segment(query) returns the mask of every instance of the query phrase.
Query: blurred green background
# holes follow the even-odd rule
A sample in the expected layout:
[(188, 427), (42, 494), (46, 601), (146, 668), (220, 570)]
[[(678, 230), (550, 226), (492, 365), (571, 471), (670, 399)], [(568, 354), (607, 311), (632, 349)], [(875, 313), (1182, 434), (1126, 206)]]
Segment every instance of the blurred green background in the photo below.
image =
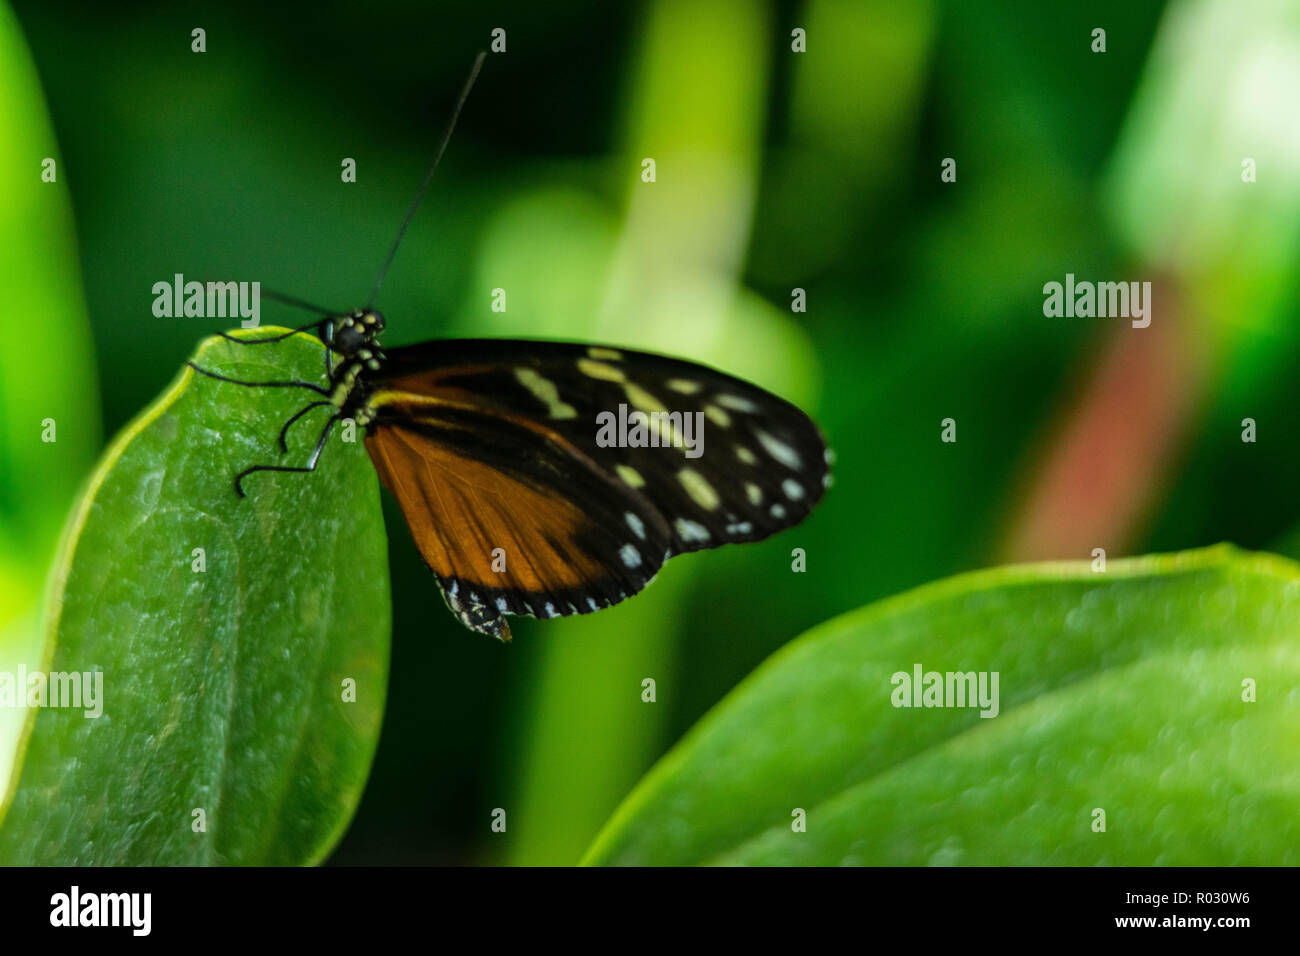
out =
[[(611, 612), (563, 622), (518, 621), (508, 648), (461, 629), (446, 611), (391, 501), (386, 501), (395, 607), (390, 698), (371, 783), (333, 863), (574, 863), (625, 792), (684, 730), (768, 654), (811, 625), (885, 595), (958, 571), (1014, 560), (1173, 550), (1223, 541), (1294, 552), (1300, 448), (1296, 261), (1300, 213), (1300, 13), (1284, 2), (1095, 3), (747, 2), (344, 4), (18, 2), (5, 22), (5, 84), (40, 81), (52, 129), (47, 152), (5, 150), (6, 253), (0, 491), (9, 650), (18, 646), (54, 535), (100, 443), (153, 398), (211, 327), (207, 320), (154, 318), (151, 286), (174, 275), (251, 279), (339, 310), (362, 304), (475, 53), (504, 27), (507, 51), (490, 55), (444, 163), (383, 287), (389, 345), (461, 335), (579, 338), (672, 352), (749, 377), (799, 403), (821, 423), (838, 455), (836, 488), (807, 524), (761, 544), (675, 560), (645, 594)], [(1122, 319), (1044, 318), (1042, 285), (1072, 272), (1082, 279), (1153, 281), (1153, 326), (1134, 330)], [(38, 477), (31, 463), (32, 392), (66, 397), (59, 427), (74, 443)], [(94, 367), (87, 351), (74, 260), (32, 254), (36, 219), (79, 253)], [(39, 184), (40, 156), (58, 157), (58, 183)], [(62, 289), (59, 316), (10, 305), (48, 301)], [(306, 320), (266, 304), (265, 324)], [(807, 549), (807, 573), (790, 572), (793, 547)], [(489, 829), (495, 807), (510, 813), (505, 835)], [(940, 421), (955, 418), (958, 442), (940, 442)], [(656, 678), (658, 702), (641, 702), (642, 678)], [(339, 181), (344, 157), (357, 160), (357, 183)], [(657, 182), (640, 181), (642, 158), (656, 159)], [(806, 289), (807, 312), (791, 312), (791, 289)], [(957, 182), (940, 181), (944, 158), (957, 159)], [(190, 52), (193, 28), (206, 30), (206, 53)], [(793, 29), (806, 30), (807, 53), (791, 52)], [(1257, 421), (1257, 442), (1242, 442), (1242, 419)], [(507, 290), (508, 311), (490, 310), (496, 287)], [(1241, 181), (1245, 157), (1257, 161), (1257, 182)], [(22, 212), (34, 194), (57, 208)]]

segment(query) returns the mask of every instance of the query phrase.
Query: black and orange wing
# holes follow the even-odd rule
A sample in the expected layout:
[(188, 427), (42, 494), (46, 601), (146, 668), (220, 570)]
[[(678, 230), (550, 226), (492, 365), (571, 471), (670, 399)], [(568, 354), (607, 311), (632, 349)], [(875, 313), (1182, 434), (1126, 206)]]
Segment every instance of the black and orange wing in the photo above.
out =
[[(575, 344), (497, 340), (448, 340), (390, 350), (381, 373), (368, 379), (374, 416), (365, 442), (384, 484), (397, 499), (424, 559), (435, 575), (453, 612), (469, 627), (508, 640), (507, 613), (547, 617), (590, 612), (616, 603), (644, 588), (669, 556), (764, 537), (803, 520), (829, 484), (828, 453), (815, 425), (796, 407), (753, 385), (704, 366), (648, 353)], [(609, 445), (600, 435), (621, 406), (625, 418), (638, 411), (646, 416), (651, 445)]]
[(527, 427), (486, 415), (465, 414), (450, 418), (439, 418), (426, 410), (421, 416), (383, 416), (366, 436), (366, 445), (384, 484), (398, 501), (421, 554), (435, 575), (450, 608), (466, 626), (508, 641), (510, 632), (503, 615), (528, 615), (545, 618), (594, 611), (621, 601), (649, 584), (669, 554), (669, 533), (660, 515), (638, 496), (609, 481), (592, 463), (551, 444)]

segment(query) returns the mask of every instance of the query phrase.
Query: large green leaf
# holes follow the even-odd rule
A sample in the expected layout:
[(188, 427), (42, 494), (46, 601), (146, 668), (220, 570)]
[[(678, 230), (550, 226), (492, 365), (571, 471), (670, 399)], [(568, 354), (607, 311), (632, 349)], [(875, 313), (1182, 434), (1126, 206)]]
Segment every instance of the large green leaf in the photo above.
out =
[[(386, 688), (390, 615), (385, 539), (375, 476), (360, 443), (335, 432), (314, 475), (260, 473), (247, 480), (248, 498), (236, 498), (234, 472), (253, 463), (301, 463), (329, 410), (316, 409), (291, 432), (289, 454), (280, 457), (274, 438), (287, 416), (316, 395), (300, 389), (247, 389), (205, 378), (186, 369), (170, 389), (116, 439), (93, 476), (69, 524), (55, 571), (46, 671), (103, 673), (102, 717), (85, 717), (82, 709), (43, 707), (36, 714), (17, 786), (0, 830), (0, 862), (54, 864), (292, 864), (318, 861), (339, 837), (359, 799), (376, 745)], [(252, 347), (208, 339), (195, 356), (200, 366), (243, 379), (322, 378), (320, 343), (301, 335), (285, 343)], [(344, 699), (348, 680), (355, 681), (355, 703)]]
[[(945, 580), (832, 620), (796, 640), (760, 667), (653, 769), (615, 815), (587, 855), (588, 862), (612, 864), (866, 864), (1253, 865), (1300, 863), (1300, 611), (1300, 568), (1287, 560), (1220, 548), (1115, 562), (1102, 574), (1081, 563), (1002, 568)], [(967, 708), (895, 708), (891, 674), (924, 670), (999, 672), (1000, 713), (990, 720)], [(1243, 700), (1246, 679), (1257, 682), (1257, 702)], [(806, 810), (806, 832), (794, 832), (795, 809)], [(1106, 832), (1093, 832), (1096, 810), (1105, 811)]]

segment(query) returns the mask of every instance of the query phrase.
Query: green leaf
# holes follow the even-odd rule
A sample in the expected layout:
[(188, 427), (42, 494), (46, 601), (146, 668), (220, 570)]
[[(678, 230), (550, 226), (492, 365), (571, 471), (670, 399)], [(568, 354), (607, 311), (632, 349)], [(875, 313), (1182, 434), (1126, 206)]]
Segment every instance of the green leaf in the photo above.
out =
[[(1300, 644), (1300, 568), (1285, 559), (1219, 548), (1114, 562), (1104, 574), (1075, 563), (1003, 568), (942, 581), (829, 621), (777, 652), (707, 716), (643, 780), (592, 845), (586, 862), (604, 864), (821, 864), (1279, 865), (1300, 863)], [(927, 671), (998, 671), (1000, 714), (984, 720), (971, 708), (895, 708), (891, 675), (919, 664)], [(1244, 702), (1243, 680), (1256, 681), (1258, 702)], [(806, 832), (793, 832), (794, 809), (806, 810)], [(1097, 807), (1106, 814), (1106, 832), (1092, 831)]]
[[(46, 671), (102, 674), (102, 717), (85, 717), (83, 708), (40, 707), (0, 837), (0, 864), (296, 864), (320, 861), (340, 836), (359, 799), (376, 746), (386, 689), (390, 619), (386, 546), (376, 478), (359, 439), (350, 444), (336, 428), (314, 474), (260, 473), (246, 479), (247, 499), (237, 498), (232, 481), (237, 470), (259, 463), (301, 464), (331, 409), (316, 409), (296, 425), (284, 457), (274, 443), (281, 424), (297, 409), (318, 396), (304, 389), (243, 389), (186, 370), (168, 390), (112, 443), (72, 517), (56, 564)], [(322, 347), (306, 335), (253, 348), (209, 338), (194, 357), (198, 365), (235, 378), (323, 380)], [(343, 700), (346, 680), (355, 681), (356, 702)], [(207, 831), (196, 832), (200, 809)]]

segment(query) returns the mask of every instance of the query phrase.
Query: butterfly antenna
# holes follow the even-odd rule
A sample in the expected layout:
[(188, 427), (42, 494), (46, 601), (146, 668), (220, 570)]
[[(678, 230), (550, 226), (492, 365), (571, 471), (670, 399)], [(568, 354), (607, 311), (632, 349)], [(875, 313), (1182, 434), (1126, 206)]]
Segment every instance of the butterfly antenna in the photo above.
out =
[(227, 333), (218, 331), (217, 335), (229, 341), (243, 345), (267, 344), (282, 341), (299, 332), (318, 329), (324, 319), (344, 314), (342, 312), (322, 308), (292, 296), (272, 290), (263, 288), (259, 290), (259, 295), (268, 299), (316, 313), (320, 318), (282, 334), (264, 338), (254, 339), (238, 338)]
[(277, 302), (317, 313), (323, 316), (334, 316), (343, 315), (343, 311), (326, 309), (289, 295), (265, 288), (260, 288), (260, 295)]
[(400, 245), (404, 235), (425, 194), (450, 140), (461, 111), (476, 80), (486, 56), (486, 52), (480, 52), (473, 63), (469, 76), (462, 89), (441, 141), (413, 201), (402, 222), (390, 251), (380, 271), (366, 308), (373, 306), (383, 281)]

